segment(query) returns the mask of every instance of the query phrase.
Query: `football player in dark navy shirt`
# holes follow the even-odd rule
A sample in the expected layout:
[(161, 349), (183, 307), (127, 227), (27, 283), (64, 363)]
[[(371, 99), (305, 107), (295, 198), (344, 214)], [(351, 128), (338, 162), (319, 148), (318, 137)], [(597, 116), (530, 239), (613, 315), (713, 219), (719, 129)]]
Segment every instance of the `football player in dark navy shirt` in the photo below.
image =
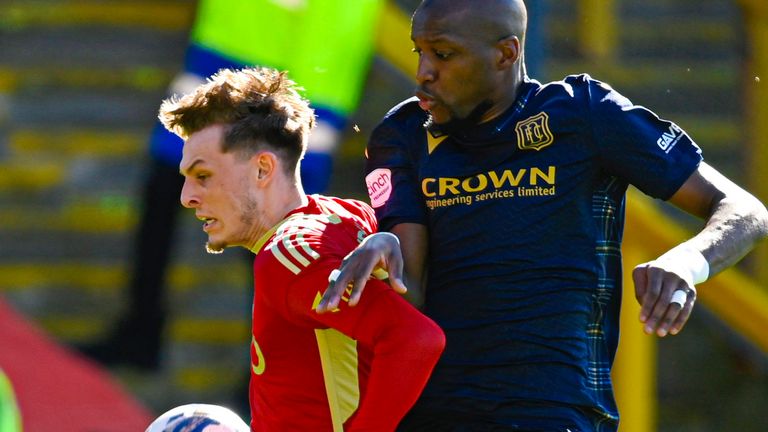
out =
[(526, 13), (522, 0), (426, 0), (413, 15), (411, 35), (419, 57), (417, 97), (395, 107), (374, 131), (368, 144), (367, 187), (382, 229), (397, 234), (400, 244), (390, 235), (371, 235), (346, 259), (340, 275), (327, 291), (320, 308), (333, 309), (347, 283), (353, 283), (350, 305), (356, 302), (372, 268), (380, 264), (389, 270), (393, 287), (405, 294), (442, 327), (448, 340), (445, 351), (419, 401), (400, 426), (401, 430), (480, 431), (616, 431), (618, 416), (609, 375), (617, 345), (621, 296), (621, 247), (625, 193), (629, 184), (707, 220), (702, 232), (655, 260), (636, 266), (633, 276), (645, 331), (660, 336), (679, 333), (689, 317), (696, 299), (695, 285), (735, 263), (768, 233), (768, 212), (759, 201), (702, 161), (701, 151), (683, 130), (585, 74), (544, 85), (526, 77), (523, 55)]

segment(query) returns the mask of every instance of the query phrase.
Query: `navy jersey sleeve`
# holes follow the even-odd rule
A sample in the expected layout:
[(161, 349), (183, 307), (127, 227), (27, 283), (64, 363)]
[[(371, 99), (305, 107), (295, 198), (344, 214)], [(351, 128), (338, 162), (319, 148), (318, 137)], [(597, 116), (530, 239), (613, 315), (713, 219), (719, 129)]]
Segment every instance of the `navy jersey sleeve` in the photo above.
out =
[(420, 190), (417, 170), (413, 157), (421, 138), (426, 133), (419, 127), (423, 122), (423, 114), (413, 101), (409, 100), (393, 109), (373, 131), (367, 147), (366, 184), (372, 206), (375, 210), (380, 229), (385, 231), (400, 223), (411, 223), (426, 224), (426, 210)]
[(702, 159), (701, 150), (683, 130), (674, 123), (661, 119), (655, 114), (644, 107), (634, 104), (606, 84), (588, 78), (587, 84), (589, 109), (585, 111), (591, 116), (588, 122), (591, 127), (597, 154), (604, 171), (633, 185), (648, 195), (665, 200), (670, 198), (698, 167)]

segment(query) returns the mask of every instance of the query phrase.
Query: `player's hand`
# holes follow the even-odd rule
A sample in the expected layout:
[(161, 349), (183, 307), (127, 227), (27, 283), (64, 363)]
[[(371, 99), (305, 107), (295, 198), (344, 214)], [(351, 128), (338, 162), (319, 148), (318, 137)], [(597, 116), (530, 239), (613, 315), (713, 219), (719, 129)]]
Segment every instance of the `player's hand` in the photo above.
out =
[(633, 271), (633, 277), (636, 298), (641, 305), (640, 320), (644, 325), (644, 333), (651, 334), (656, 333), (660, 338), (670, 334), (675, 335), (680, 332), (690, 317), (697, 295), (696, 289), (692, 283), (674, 272), (667, 269), (656, 260), (636, 266)]
[(364, 239), (357, 248), (345, 257), (335, 280), (330, 280), (327, 288), (316, 310), (319, 313), (331, 311), (337, 308), (343, 294), (350, 288), (348, 304), (352, 307), (356, 305), (369, 278), (377, 267), (382, 268), (388, 272), (390, 285), (396, 292), (405, 293), (407, 289), (402, 281), (403, 265), (403, 259), (398, 238), (393, 233), (381, 232), (372, 234)]

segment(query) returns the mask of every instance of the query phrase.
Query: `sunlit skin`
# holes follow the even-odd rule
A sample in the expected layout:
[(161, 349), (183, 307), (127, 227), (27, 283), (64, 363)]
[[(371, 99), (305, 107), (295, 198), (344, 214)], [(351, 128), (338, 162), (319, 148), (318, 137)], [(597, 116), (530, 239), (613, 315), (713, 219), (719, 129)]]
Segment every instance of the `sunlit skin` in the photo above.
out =
[(251, 249), (263, 234), (282, 219), (289, 211), (306, 203), (306, 197), (292, 176), (286, 175), (275, 152), (261, 151), (249, 157), (233, 152), (222, 153), (221, 144), (225, 131), (225, 126), (216, 124), (191, 134), (184, 145), (180, 171), (185, 179), (181, 195), (181, 205), (195, 210), (195, 216), (203, 222), (203, 230), (209, 235), (206, 249), (210, 252), (219, 252), (227, 247), (240, 246)]
[[(420, 100), (420, 107), (431, 114), (432, 120), (437, 125), (467, 118), (480, 104), (488, 104), (488, 108), (479, 118), (480, 122), (491, 120), (507, 110), (515, 101), (519, 86), (524, 78), (521, 35), (524, 31), (524, 19), (515, 20), (508, 17), (519, 15), (522, 9), (514, 7), (516, 1), (484, 2), (478, 3), (465, 0), (438, 0), (423, 5), (413, 13), (411, 35), (414, 45), (414, 50), (419, 56), (416, 78), (418, 85), (416, 95)], [(472, 14), (472, 19), (465, 18), (468, 13)]]

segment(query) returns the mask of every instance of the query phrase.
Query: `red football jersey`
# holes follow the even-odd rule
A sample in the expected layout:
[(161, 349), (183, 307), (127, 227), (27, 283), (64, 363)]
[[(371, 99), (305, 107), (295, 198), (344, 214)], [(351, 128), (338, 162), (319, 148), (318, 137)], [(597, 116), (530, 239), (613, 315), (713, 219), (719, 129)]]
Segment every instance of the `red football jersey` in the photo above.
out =
[(377, 227), (373, 210), (362, 202), (312, 195), (307, 206), (295, 210), (263, 236), (254, 250), (257, 254), (254, 263), (255, 291), (253, 309), (250, 398), (253, 431), (392, 431), (418, 397), (444, 346), (444, 335), (437, 325), (414, 308), (382, 281), (370, 279), (357, 306), (349, 308), (344, 297), (337, 311), (317, 315), (315, 308), (327, 286), (329, 274), (340, 265), (343, 258)]

